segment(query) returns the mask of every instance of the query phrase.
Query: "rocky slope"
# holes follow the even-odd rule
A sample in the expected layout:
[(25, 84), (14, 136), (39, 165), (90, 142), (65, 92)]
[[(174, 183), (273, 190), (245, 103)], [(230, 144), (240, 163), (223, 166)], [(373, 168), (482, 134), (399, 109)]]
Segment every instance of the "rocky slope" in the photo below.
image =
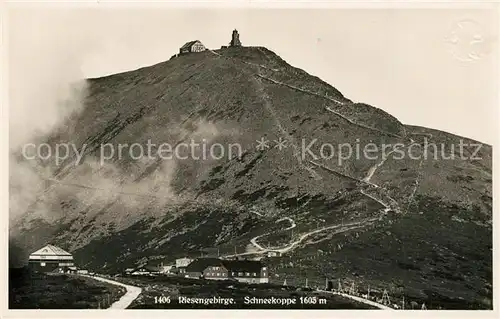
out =
[[(78, 166), (75, 155), (56, 167), (52, 162), (39, 160), (33, 167), (45, 173), (46, 189), (26, 213), (11, 225), (11, 247), (20, 247), (12, 258), (23, 260), (28, 252), (49, 241), (73, 252), (81, 266), (114, 272), (138, 262), (155, 257), (171, 260), (184, 255), (198, 256), (201, 250), (232, 254), (259, 250), (251, 241), (257, 235), (260, 247), (287, 248), (282, 257), (271, 259), (276, 281), (285, 277), (324, 281), (325, 277), (346, 279), (402, 291), (422, 300), (452, 300), (449, 307), (491, 307), (492, 263), (492, 154), (490, 146), (432, 129), (405, 125), (386, 112), (366, 104), (353, 102), (330, 85), (288, 64), (268, 49), (260, 47), (241, 47), (184, 55), (146, 68), (88, 81), (90, 90), (83, 111), (46, 139), (50, 144), (73, 143), (86, 155)], [(167, 143), (172, 146), (193, 141), (210, 146), (220, 142), (227, 152), (219, 159), (167, 158), (139, 156), (138, 148), (130, 155), (130, 145), (137, 143), (147, 149), (148, 142), (156, 145)], [(269, 140), (269, 149), (256, 149), (257, 141), (264, 137)], [(379, 149), (365, 156), (362, 149), (371, 142)], [(241, 145), (241, 157), (236, 150), (228, 157), (229, 145)], [(286, 148), (278, 149), (274, 140), (287, 140)], [(297, 226), (290, 230), (283, 217), (291, 218)], [(118, 155), (118, 145), (126, 145), (122, 154)], [(179, 155), (190, 155), (185, 146)], [(346, 145), (350, 145), (353, 154), (349, 157)], [(382, 159), (382, 148), (389, 155)], [(467, 145), (460, 151), (460, 141)]]

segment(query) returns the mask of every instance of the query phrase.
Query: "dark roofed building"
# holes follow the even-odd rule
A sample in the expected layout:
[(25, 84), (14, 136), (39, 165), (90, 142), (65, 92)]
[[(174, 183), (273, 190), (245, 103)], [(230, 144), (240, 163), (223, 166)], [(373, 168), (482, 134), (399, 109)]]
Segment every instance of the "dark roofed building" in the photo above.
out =
[(199, 40), (196, 40), (185, 43), (181, 48), (180, 47), (179, 54), (184, 54), (192, 52), (201, 52), (206, 50), (206, 48)]
[(267, 267), (260, 261), (250, 260), (226, 260), (222, 263), (229, 272), (228, 277), (233, 278), (241, 282), (254, 283), (269, 283)]
[(267, 268), (261, 261), (245, 260), (221, 260), (217, 258), (199, 258), (190, 263), (186, 268), (186, 277), (193, 278), (202, 278), (216, 280), (224, 280), (233, 279), (241, 282), (254, 283), (268, 283), (268, 273)]
[(203, 273), (206, 268), (210, 266), (220, 266), (222, 265), (222, 261), (220, 259), (216, 258), (198, 258), (188, 264), (185, 270), (185, 277), (194, 278), (201, 278), (203, 277)]

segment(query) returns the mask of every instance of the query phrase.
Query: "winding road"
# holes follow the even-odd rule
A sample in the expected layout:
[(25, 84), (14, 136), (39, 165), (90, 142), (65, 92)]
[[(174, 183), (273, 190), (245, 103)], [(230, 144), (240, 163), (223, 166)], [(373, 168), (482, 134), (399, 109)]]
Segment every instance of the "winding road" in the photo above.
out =
[[(325, 231), (339, 228), (339, 230), (334, 234), (336, 234), (351, 230), (364, 226), (364, 224), (372, 222), (377, 220), (379, 218), (373, 218), (362, 221), (343, 224), (337, 224), (324, 227), (313, 230), (303, 234), (296, 240), (288, 244), (284, 247), (279, 248), (275, 247), (269, 247), (267, 248), (260, 245), (257, 240), (272, 233), (266, 233), (255, 237), (250, 240), (251, 244), (259, 250), (254, 251), (230, 255), (225, 255), (226, 258), (249, 255), (262, 254), (272, 251), (282, 253), (280, 254), (286, 253), (294, 249), (298, 245), (306, 239), (312, 235)], [(276, 221), (276, 223), (287, 220), (292, 224), (283, 230), (284, 231), (290, 230), (296, 227), (295, 221), (289, 217), (285, 217)]]
[[(267, 233), (260, 235), (253, 238), (250, 241), (251, 244), (261, 251), (266, 252), (270, 250), (263, 247), (259, 244), (257, 243), (257, 239), (268, 235), (271, 233)], [(294, 220), (289, 217), (285, 217), (276, 221), (276, 223), (278, 223), (282, 221), (288, 220), (291, 224), (290, 226), (282, 230), (285, 231), (290, 230), (296, 227), (296, 222), (295, 224)]]
[(81, 275), (81, 276), (108, 283), (126, 288), (126, 293), (117, 301), (112, 304), (108, 309), (125, 309), (139, 296), (142, 291), (142, 288), (134, 286), (128, 285), (112, 280), (100, 277), (85, 275)]
[(314, 230), (306, 233), (302, 235), (295, 241), (291, 243), (287, 246), (283, 248), (279, 249), (274, 249), (274, 251), (277, 251), (281, 253), (285, 253), (291, 250), (305, 239), (310, 236), (327, 230), (345, 227), (345, 229), (340, 230), (335, 233), (339, 233), (347, 231), (363, 226), (363, 223), (374, 221), (378, 219), (379, 218), (374, 218), (372, 219), (368, 219), (362, 222), (355, 222), (347, 224), (338, 224), (325, 227)]

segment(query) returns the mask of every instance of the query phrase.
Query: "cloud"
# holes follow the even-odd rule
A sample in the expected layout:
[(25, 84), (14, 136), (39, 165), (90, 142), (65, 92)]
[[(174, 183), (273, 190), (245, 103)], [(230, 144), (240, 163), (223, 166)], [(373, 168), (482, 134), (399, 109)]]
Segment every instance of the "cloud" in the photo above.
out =
[[(81, 68), (85, 60), (86, 55), (90, 54), (97, 44), (93, 37), (94, 31), (86, 28), (82, 20), (82, 15), (70, 10), (64, 10), (36, 11), (32, 9), (13, 9), (9, 17), (9, 98), (10, 148), (15, 149), (41, 135), (48, 133), (60, 125), (73, 113), (82, 109), (82, 100), (86, 92), (86, 85)], [(81, 27), (72, 27), (76, 25)]]
[(46, 186), (44, 179), (50, 175), (50, 171), (38, 165), (19, 160), (17, 156), (25, 143), (35, 143), (54, 130), (64, 125), (69, 116), (83, 110), (83, 101), (87, 93), (87, 86), (80, 66), (84, 63), (86, 55), (96, 48), (97, 43), (94, 39), (95, 30), (86, 27), (83, 14), (67, 9), (50, 10), (23, 8), (11, 8), (9, 12), (9, 91), (9, 147), (11, 155), (9, 164), (10, 176), (10, 220), (25, 212), (28, 206)]

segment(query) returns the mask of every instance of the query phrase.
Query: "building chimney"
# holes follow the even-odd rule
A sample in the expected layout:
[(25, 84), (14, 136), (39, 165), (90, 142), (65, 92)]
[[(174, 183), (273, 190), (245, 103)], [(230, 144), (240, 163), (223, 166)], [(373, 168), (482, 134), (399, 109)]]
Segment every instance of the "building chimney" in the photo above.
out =
[(241, 43), (239, 39), (239, 34), (237, 30), (235, 29), (232, 34), (232, 39), (229, 45), (232, 47), (237, 47), (241, 46)]

